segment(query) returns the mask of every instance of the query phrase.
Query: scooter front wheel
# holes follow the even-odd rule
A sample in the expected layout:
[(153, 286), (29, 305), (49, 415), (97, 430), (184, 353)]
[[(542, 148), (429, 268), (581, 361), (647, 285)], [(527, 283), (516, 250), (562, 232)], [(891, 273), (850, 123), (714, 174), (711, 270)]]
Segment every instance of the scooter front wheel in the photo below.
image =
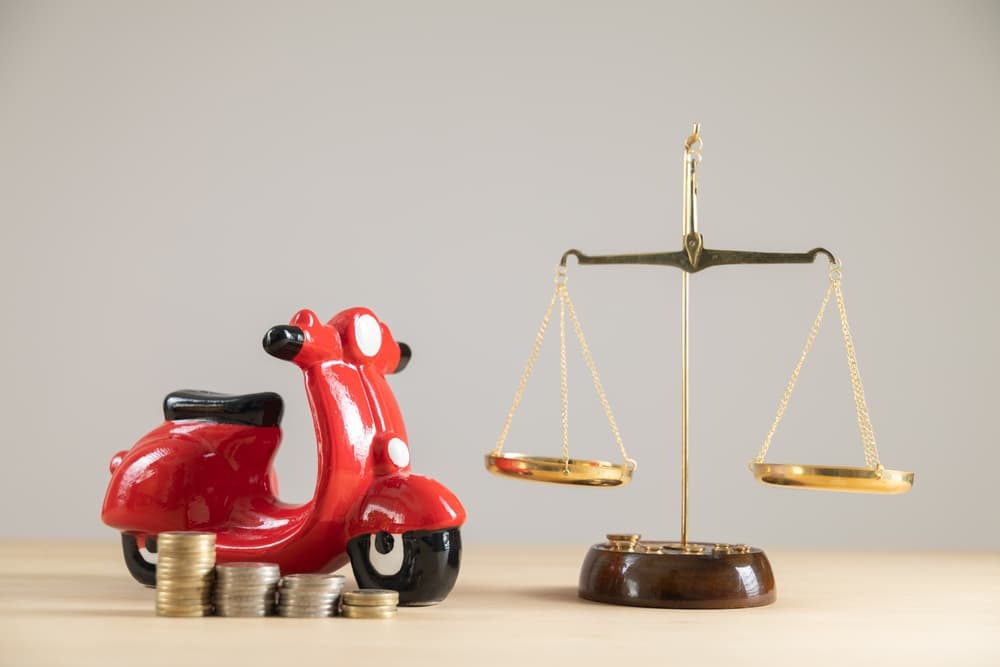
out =
[(426, 606), (442, 601), (449, 593), (457, 580), (460, 564), (461, 541), (459, 527), (435, 530), (413, 531), (397, 534), (382, 532), (358, 535), (348, 541), (347, 548), (355, 578), (361, 588), (381, 588), (399, 591), (400, 606)]

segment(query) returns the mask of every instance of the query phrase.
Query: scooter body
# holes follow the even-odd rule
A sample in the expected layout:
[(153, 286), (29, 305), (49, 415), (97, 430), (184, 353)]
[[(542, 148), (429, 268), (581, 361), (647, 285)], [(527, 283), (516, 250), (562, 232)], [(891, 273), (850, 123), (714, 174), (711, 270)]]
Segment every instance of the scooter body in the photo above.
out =
[(464, 510), (456, 497), (439, 482), (411, 473), (409, 445), (402, 416), (384, 375), (401, 370), (409, 358), (409, 347), (395, 341), (388, 328), (367, 309), (354, 307), (323, 323), (310, 311), (299, 311), (289, 324), (272, 327), (263, 338), (266, 352), (300, 366), (313, 415), (318, 453), (317, 484), (311, 501), (296, 505), (279, 500), (273, 460), (281, 439), (282, 398), (273, 392), (234, 396), (192, 391), (173, 392), (164, 401), (165, 422), (111, 460), (111, 477), (102, 512), (104, 522), (122, 532), (126, 564), (137, 579), (148, 585), (155, 582), (155, 566), (143, 559), (139, 546), (155, 551), (155, 535), (164, 531), (195, 530), (216, 532), (218, 562), (262, 561), (278, 563), (283, 573), (334, 571), (350, 561), (361, 586), (399, 589), (402, 604), (430, 604), (446, 597), (457, 577)]

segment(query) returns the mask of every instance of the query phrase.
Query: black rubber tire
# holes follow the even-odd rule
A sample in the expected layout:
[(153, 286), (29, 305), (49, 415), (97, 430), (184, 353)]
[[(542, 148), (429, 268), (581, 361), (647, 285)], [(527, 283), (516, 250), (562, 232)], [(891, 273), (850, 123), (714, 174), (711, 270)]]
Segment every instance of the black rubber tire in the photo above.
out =
[(147, 587), (156, 587), (156, 565), (145, 560), (140, 550), (136, 537), (129, 533), (122, 533), (122, 546), (125, 563), (129, 572), (136, 581)]
[(443, 600), (452, 589), (457, 579), (460, 565), (461, 541), (459, 527), (429, 531), (410, 531), (401, 535), (404, 550), (399, 571), (387, 575), (379, 572), (374, 566), (369, 556), (370, 550), (387, 534), (381, 533), (359, 535), (349, 540), (347, 548), (353, 571), (359, 587), (398, 590), (400, 606), (421, 606), (434, 604)]

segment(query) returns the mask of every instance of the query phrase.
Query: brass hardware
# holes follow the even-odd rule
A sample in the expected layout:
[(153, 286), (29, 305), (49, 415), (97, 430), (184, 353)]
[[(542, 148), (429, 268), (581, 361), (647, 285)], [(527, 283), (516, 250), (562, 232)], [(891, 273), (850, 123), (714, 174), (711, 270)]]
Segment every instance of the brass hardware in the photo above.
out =
[(756, 478), (763, 483), (779, 486), (825, 490), (880, 494), (897, 494), (909, 491), (913, 483), (914, 473), (906, 471), (843, 466), (819, 466), (815, 465), (760, 463), (754, 462), (751, 466), (751, 470)]
[(683, 544), (679, 542), (667, 542), (651, 540), (641, 540), (639, 534), (608, 534), (606, 542), (594, 546), (598, 548), (613, 551), (643, 554), (679, 554), (691, 556), (714, 557), (750, 553), (753, 549), (745, 544), (710, 543), (690, 542)]
[(824, 255), (831, 264), (837, 261), (833, 253), (821, 246), (806, 252), (798, 253), (702, 249), (697, 267), (692, 263), (686, 250), (674, 252), (642, 253), (607, 255), (588, 255), (576, 249), (569, 249), (561, 256), (560, 265), (566, 267), (569, 256), (575, 257), (580, 265), (641, 265), (670, 266), (678, 268), (687, 273), (696, 273), (715, 266), (758, 264), (798, 264), (813, 263), (818, 255)]
[[(629, 482), (637, 466), (636, 461), (628, 456), (594, 361), (568, 291), (568, 278), (565, 265), (556, 268), (555, 287), (525, 366), (504, 424), (493, 451), (486, 456), (486, 466), (489, 471), (502, 476), (511, 476), (530, 481), (596, 486), (619, 486)], [(504, 454), (503, 449), (514, 415), (519, 405), (540, 351), (556, 301), (559, 301), (560, 383), (560, 412), (562, 431), (562, 459), (521, 454)], [(567, 311), (596, 392), (623, 460), (621, 465), (597, 460), (579, 460), (569, 458), (569, 410), (566, 343), (566, 317)]]
[(691, 233), (683, 236), (683, 242), (684, 248), (691, 266), (697, 268), (699, 264), (700, 257), (703, 250), (703, 235), (696, 233)]
[(688, 545), (688, 473), (689, 451), (689, 342), (689, 273), (682, 273), (681, 288), (681, 324), (682, 328), (681, 345), (681, 434), (681, 460), (680, 464), (681, 482), (681, 503), (680, 536), (682, 545)]
[[(680, 534), (682, 547), (687, 554), (688, 540), (688, 519), (689, 405), (689, 273), (683, 272), (681, 279), (681, 323), (682, 329), (681, 354), (682, 362), (681, 385), (681, 462)], [(701, 148), (703, 144), (700, 137), (700, 125), (695, 123), (691, 134), (685, 142), (684, 159), (683, 244), (687, 259), (692, 267), (697, 267), (703, 250), (703, 238), (697, 231), (697, 168), (701, 160)]]
[[(674, 251), (604, 255), (588, 255), (576, 249), (565, 250), (558, 263), (556, 286), (504, 426), (494, 451), (486, 457), (488, 469), (498, 474), (561, 483), (612, 486), (628, 482), (636, 464), (627, 456), (566, 290), (568, 257), (575, 257), (579, 265), (649, 265), (674, 267), (681, 270), (681, 504), (680, 543), (640, 542), (637, 535), (609, 535), (607, 544), (595, 545), (594, 549), (631, 551), (636, 553), (723, 556), (731, 554), (754, 554), (763, 558), (763, 553), (744, 544), (699, 543), (688, 540), (689, 350), (690, 275), (712, 267), (732, 265), (797, 264), (813, 263), (821, 255), (830, 262), (830, 284), (822, 308), (835, 293), (841, 319), (868, 468), (767, 464), (762, 461), (816, 333), (812, 332), (783, 399), (774, 424), (751, 469), (763, 483), (840, 490), (861, 490), (879, 493), (900, 493), (912, 485), (913, 473), (884, 469), (879, 461), (846, 319), (840, 286), (841, 266), (834, 254), (821, 246), (805, 252), (764, 252), (705, 248), (703, 235), (698, 232), (698, 173), (703, 143), (697, 123), (684, 143), (684, 193), (681, 250)], [(563, 458), (551, 458), (503, 453), (502, 449), (511, 421), (533, 367), (556, 301), (560, 302), (560, 316)], [(625, 464), (570, 459), (568, 450), (565, 357), (565, 313), (568, 309), (596, 388)], [(818, 330), (823, 310), (813, 325)]]
[(641, 536), (638, 534), (607, 534), (608, 545), (612, 550), (632, 552), (636, 550), (636, 547), (639, 542)]
[(685, 140), (684, 161), (683, 239), (683, 247), (691, 266), (697, 269), (703, 248), (703, 238), (697, 231), (697, 197), (698, 191), (697, 168), (701, 160), (701, 149), (703, 145), (700, 135), (700, 124), (694, 123), (692, 134)]
[[(914, 472), (886, 470), (880, 461), (849, 326), (841, 287), (842, 269), (840, 262), (830, 266), (829, 284), (821, 303), (819, 311), (811, 327), (802, 351), (780, 400), (776, 415), (757, 455), (751, 463), (751, 470), (756, 478), (764, 483), (780, 486), (866, 493), (896, 494), (908, 491), (913, 485)], [(842, 332), (850, 375), (857, 419), (867, 467), (801, 465), (797, 464), (765, 464), (764, 460), (793, 393), (805, 361), (813, 345), (832, 294), (836, 297)]]
[(629, 482), (636, 467), (634, 460), (629, 459), (625, 464), (617, 464), (596, 460), (584, 460), (531, 456), (525, 454), (504, 452), (499, 454), (492, 453), (485, 456), (487, 469), (494, 474), (531, 481), (590, 486), (607, 487), (624, 485)]

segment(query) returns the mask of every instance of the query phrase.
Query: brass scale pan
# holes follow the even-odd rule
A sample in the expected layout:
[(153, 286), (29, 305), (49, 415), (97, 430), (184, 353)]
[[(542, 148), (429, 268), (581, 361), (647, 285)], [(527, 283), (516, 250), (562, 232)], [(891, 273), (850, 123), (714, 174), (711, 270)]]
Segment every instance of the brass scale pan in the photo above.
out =
[(635, 467), (635, 462), (630, 460), (627, 464), (615, 464), (610, 462), (595, 460), (567, 459), (556, 457), (531, 456), (519, 453), (486, 454), (486, 468), (494, 474), (531, 481), (605, 487), (624, 485), (630, 481)]
[(914, 472), (885, 469), (880, 470), (864, 467), (807, 465), (803, 464), (771, 463), (751, 463), (751, 471), (759, 481), (766, 484), (795, 488), (805, 488), (822, 490), (882, 494), (897, 494), (906, 492), (913, 486)]

